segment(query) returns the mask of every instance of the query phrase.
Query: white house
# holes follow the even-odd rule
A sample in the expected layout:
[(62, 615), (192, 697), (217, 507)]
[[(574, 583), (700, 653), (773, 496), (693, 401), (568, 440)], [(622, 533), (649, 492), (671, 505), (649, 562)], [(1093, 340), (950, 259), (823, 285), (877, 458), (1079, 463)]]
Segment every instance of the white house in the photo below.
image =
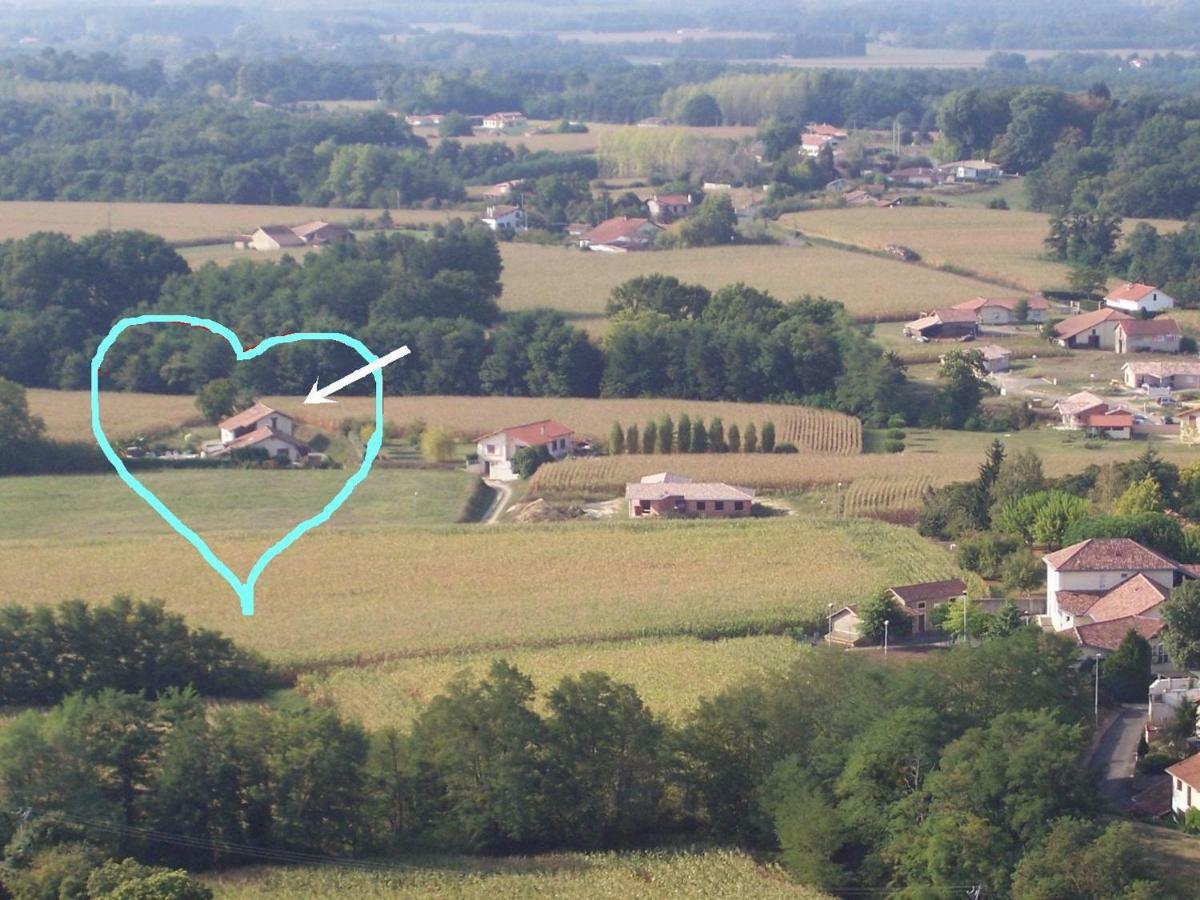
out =
[(838, 145), (839, 140), (833, 136), (820, 134), (806, 133), (801, 136), (800, 155), (816, 158), (827, 145), (832, 149)]
[(528, 121), (522, 112), (509, 111), (511, 112), (497, 112), (483, 117), (482, 128), (495, 131), (500, 131), (509, 128), (524, 126)]
[(1116, 309), (1102, 308), (1097, 310), (1073, 316), (1058, 322), (1053, 329), (1054, 340), (1062, 346), (1074, 349), (1096, 349), (1115, 350), (1117, 342), (1116, 335), (1116, 326), (1123, 321), (1128, 321), (1131, 317), (1126, 313)]
[(985, 160), (962, 160), (949, 163), (938, 168), (941, 172), (956, 181), (981, 182), (996, 180), (1003, 176), (1003, 171), (1000, 166)]
[(1175, 300), (1155, 286), (1138, 283), (1127, 283), (1105, 296), (1105, 304), (1109, 307), (1133, 313), (1148, 312), (1157, 312), (1172, 308), (1175, 304)]
[(1172, 810), (1179, 817), (1185, 816), (1191, 809), (1200, 809), (1200, 754), (1196, 754), (1166, 769), (1166, 773), (1172, 778)]
[(479, 460), (485, 467), (487, 477), (499, 480), (512, 480), (518, 477), (512, 468), (512, 460), (518, 450), (524, 447), (545, 446), (553, 459), (561, 459), (571, 453), (575, 445), (572, 430), (553, 420), (548, 419), (502, 429), (483, 435), (476, 439), (476, 450)]
[(690, 194), (654, 194), (646, 202), (650, 217), (656, 222), (665, 224), (687, 216), (691, 212), (692, 204), (692, 198)]
[(1132, 621), (1139, 618), (1159, 620), (1158, 609), (1171, 588), (1194, 576), (1191, 572), (1172, 560), (1127, 538), (1095, 538), (1083, 541), (1045, 555), (1043, 561), (1047, 568), (1046, 615), (1054, 631), (1064, 631), (1094, 624), (1120, 622), (1107, 630), (1112, 630), (1124, 625), (1120, 637), (1131, 627), (1139, 631), (1152, 631), (1156, 635), (1161, 626)]
[[(955, 305), (954, 309), (975, 311), (978, 325), (999, 325), (1020, 324), (1021, 322), (1040, 323), (1045, 322), (1050, 305), (1044, 296), (1037, 295), (1029, 298), (1011, 297), (998, 298), (981, 296)], [(1024, 318), (1019, 322), (1017, 313), (1024, 304)]]
[(480, 219), (483, 224), (493, 231), (507, 230), (512, 231), (524, 231), (526, 227), (526, 216), (524, 211), (521, 207), (512, 205), (494, 205), (486, 208), (485, 215)]
[(304, 246), (306, 242), (289, 227), (281, 225), (266, 225), (258, 228), (251, 234), (240, 239), (238, 243), (243, 247), (261, 251), (265, 251)]
[(296, 437), (294, 420), (286, 414), (260, 403), (256, 403), (249, 408), (219, 423), (220, 442), (205, 448), (204, 455), (216, 458), (244, 448), (255, 448), (266, 452), (271, 458), (285, 460), (294, 464), (310, 454), (311, 449)]

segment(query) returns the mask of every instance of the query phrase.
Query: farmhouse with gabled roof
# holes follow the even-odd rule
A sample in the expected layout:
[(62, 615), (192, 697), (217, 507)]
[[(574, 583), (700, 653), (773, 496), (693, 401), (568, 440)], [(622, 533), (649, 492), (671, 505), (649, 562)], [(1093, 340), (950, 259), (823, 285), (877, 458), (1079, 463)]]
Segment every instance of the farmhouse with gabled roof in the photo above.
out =
[(525, 447), (545, 447), (553, 459), (560, 459), (570, 454), (574, 448), (573, 430), (551, 419), (546, 419), (520, 425), (512, 426), (485, 434), (476, 439), (476, 450), (479, 460), (484, 466), (486, 476), (498, 480), (512, 480), (518, 477), (512, 466), (512, 461), (517, 451)]

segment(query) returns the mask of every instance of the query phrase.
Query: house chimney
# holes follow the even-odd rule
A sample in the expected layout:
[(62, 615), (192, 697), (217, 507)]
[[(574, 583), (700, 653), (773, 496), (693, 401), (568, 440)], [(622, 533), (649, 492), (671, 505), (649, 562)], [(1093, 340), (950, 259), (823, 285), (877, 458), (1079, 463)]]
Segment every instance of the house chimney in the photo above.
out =
[(540, 427), (540, 432), (543, 437), (546, 433), (546, 428), (544, 422)]

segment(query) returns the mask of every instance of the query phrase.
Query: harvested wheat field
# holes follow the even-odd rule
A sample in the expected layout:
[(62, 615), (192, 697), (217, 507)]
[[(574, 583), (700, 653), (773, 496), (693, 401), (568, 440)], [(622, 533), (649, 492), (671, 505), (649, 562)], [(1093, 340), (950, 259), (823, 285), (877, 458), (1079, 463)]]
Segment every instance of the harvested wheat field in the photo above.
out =
[[(278, 660), (349, 662), (457, 652), (505, 651), (514, 648), (616, 639), (766, 631), (813, 624), (829, 602), (851, 603), (883, 585), (950, 576), (956, 569), (948, 553), (906, 529), (867, 520), (821, 521), (792, 517), (714, 522), (575, 522), (534, 525), (402, 527), (381, 522), (373, 527), (317, 529), (279, 557), (258, 583), (255, 615), (243, 618), (233, 592), (183, 539), (164, 530), (161, 535), (94, 534), (87, 516), (79, 516), (59, 536), (0, 540), (0, 575), (5, 597), (19, 603), (55, 603), (72, 596), (99, 603), (118, 593), (161, 598), (194, 625), (213, 628)], [(235, 572), (244, 572), (275, 535), (220, 531), (203, 535)], [(521, 577), (536, 562), (537, 578)], [(125, 508), (141, 502), (130, 493)], [(56, 501), (70, 503), (68, 491)]]
[[(105, 229), (140, 229), (158, 235), (169, 241), (184, 245), (208, 238), (228, 238), (266, 224), (294, 225), (317, 219), (344, 224), (356, 221), (377, 219), (383, 210), (365, 209), (219, 204), (106, 202), (0, 201), (0, 239), (19, 238), (38, 231), (62, 232), (76, 238)], [(415, 210), (390, 210), (393, 221), (397, 226), (443, 222), (459, 214), (473, 217), (474, 213), (450, 210)]]
[(613, 288), (636, 276), (662, 273), (713, 289), (741, 281), (786, 301), (808, 294), (841, 301), (855, 318), (905, 318), (930, 307), (947, 306), (996, 291), (994, 284), (872, 255), (824, 246), (751, 245), (612, 254), (512, 242), (500, 245), (504, 263), (502, 308), (509, 310), (547, 306), (563, 311), (591, 331), (604, 330), (604, 305)]
[[(788, 405), (658, 399), (617, 399), (439, 396), (396, 397), (385, 399), (385, 419), (401, 428), (417, 419), (474, 437), (499, 428), (547, 418), (557, 419), (588, 439), (607, 439), (613, 420), (640, 427), (667, 414), (677, 423), (681, 413), (708, 421), (721, 416), (726, 428), (736, 423), (742, 431), (752, 422), (759, 430), (768, 419), (775, 423), (778, 443), (789, 442), (813, 452), (857, 455), (862, 449), (862, 426), (858, 419), (835, 411)], [(182, 426), (203, 424), (191, 396), (104, 392), (102, 400), (103, 424), (113, 438), (157, 431), (170, 432)], [(65, 440), (91, 440), (89, 392), (34, 389), (27, 391), (31, 410), (45, 420), (49, 436)], [(306, 407), (301, 397), (266, 397), (263, 401), (313, 426), (332, 432), (345, 418), (370, 419), (373, 415), (373, 401), (364, 397), (342, 397), (336, 406)]]
[[(1069, 265), (1045, 258), (1044, 240), (1049, 231), (1049, 216), (1043, 213), (968, 207), (939, 207), (903, 206), (887, 209), (868, 207), (807, 211), (783, 216), (780, 224), (804, 234), (878, 251), (887, 243), (903, 244), (920, 253), (924, 262), (933, 266), (951, 266), (996, 283), (983, 292), (985, 296), (1004, 291), (1002, 284), (1022, 293), (1066, 287)], [(1160, 230), (1177, 230), (1181, 223), (1159, 220), (1147, 220)], [(1127, 233), (1139, 220), (1128, 220), (1123, 227)], [(941, 305), (931, 300), (925, 308)]]

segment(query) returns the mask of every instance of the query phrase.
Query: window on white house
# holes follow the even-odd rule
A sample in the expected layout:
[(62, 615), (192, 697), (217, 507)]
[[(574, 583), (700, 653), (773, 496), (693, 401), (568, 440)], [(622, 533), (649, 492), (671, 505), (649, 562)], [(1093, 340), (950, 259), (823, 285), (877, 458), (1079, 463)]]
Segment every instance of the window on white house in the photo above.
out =
[(486, 452), (490, 454), (495, 453), (495, 445), (491, 444), (486, 444)]

